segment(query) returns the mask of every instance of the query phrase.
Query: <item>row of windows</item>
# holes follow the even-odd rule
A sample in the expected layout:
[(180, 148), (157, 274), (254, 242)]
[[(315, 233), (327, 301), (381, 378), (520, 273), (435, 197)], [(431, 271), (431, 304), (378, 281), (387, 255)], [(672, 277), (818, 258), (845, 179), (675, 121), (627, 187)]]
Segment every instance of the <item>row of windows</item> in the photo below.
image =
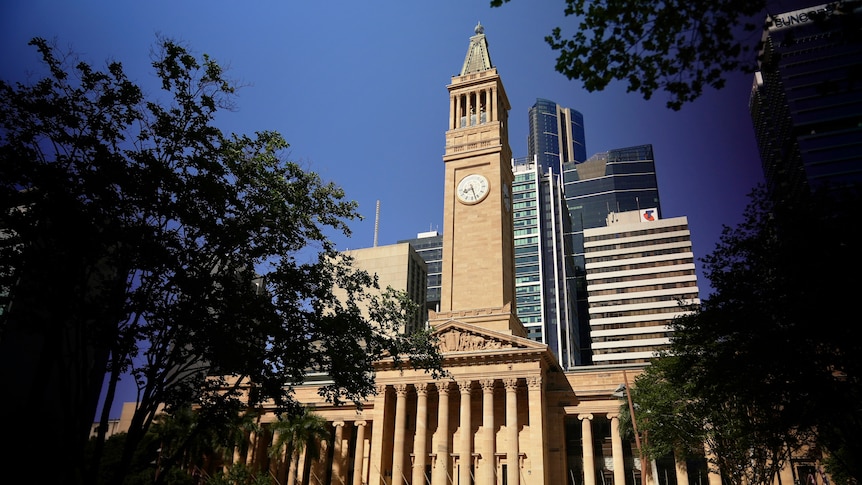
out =
[(674, 332), (666, 331), (664, 332), (660, 332), (644, 334), (630, 335), (622, 335), (599, 337), (591, 337), (592, 342), (623, 342), (639, 340), (643, 340), (661, 338), (668, 338), (672, 336)]
[[(625, 348), (624, 352), (658, 352), (663, 350), (667, 350), (668, 346), (666, 345), (652, 345), (648, 346), (644, 346), (629, 348)], [(617, 348), (613, 348), (609, 349), (593, 349), (593, 356), (611, 354), (619, 354), (621, 349)], [(650, 359), (639, 359), (637, 362), (648, 362)], [(636, 363), (635, 359), (631, 361)]]
[(518, 229), (514, 231), (514, 236), (518, 237), (519, 236), (525, 236), (534, 234), (538, 233), (538, 229), (535, 227), (529, 227), (522, 229)]
[(595, 302), (590, 303), (590, 308), (597, 308), (614, 306), (651, 303), (658, 302), (677, 301), (681, 299), (688, 301), (697, 298), (697, 293), (684, 293), (686, 294), (665, 295), (637, 298), (633, 298), (607, 301)]
[(516, 266), (520, 266), (520, 265), (538, 262), (539, 258), (538, 253), (534, 253), (526, 256), (520, 256), (515, 258)]
[(539, 241), (538, 237), (525, 237), (523, 238), (519, 238), (515, 239), (514, 244), (516, 246), (533, 245), (537, 245)]
[(536, 293), (540, 291), (540, 285), (526, 285), (524, 286), (520, 286), (516, 287), (516, 295), (519, 295), (531, 293)]
[(538, 206), (537, 205), (537, 201), (535, 200), (528, 200), (526, 201), (513, 203), (512, 205), (515, 210), (529, 208)]
[(622, 271), (639, 269), (663, 267), (666, 266), (673, 266), (687, 264), (693, 264), (695, 258), (691, 257), (683, 258), (665, 261), (657, 261), (632, 264), (626, 264), (610, 267), (590, 269), (588, 272), (591, 274)]
[(695, 283), (692, 281), (681, 281), (679, 282), (674, 282), (632, 287), (611, 288), (609, 289), (589, 291), (589, 296), (593, 297), (598, 296), (620, 294), (624, 294), (634, 292), (651, 291), (673, 289), (691, 287)]
[[(606, 278), (591, 280), (590, 284), (593, 285), (628, 282), (643, 280), (655, 279), (658, 276), (654, 273), (650, 273), (646, 274), (632, 275), (627, 276)], [(695, 271), (691, 268), (686, 270), (681, 270), (669, 272), (662, 272), (660, 277), (665, 278), (694, 275)]]
[[(638, 258), (672, 254), (676, 254), (682, 252), (691, 252), (691, 247), (684, 248), (677, 247), (671, 248), (656, 250), (652, 250), (621, 254), (617, 254), (598, 257), (594, 257), (586, 256), (586, 263), (592, 263), (605, 262)], [(671, 241), (669, 240), (663, 243), (686, 241), (690, 240), (686, 237), (676, 241)]]
[(538, 214), (537, 210), (533, 209), (534, 210), (515, 211), (513, 214), (513, 218), (516, 219), (534, 217)]
[(595, 242), (612, 239), (618, 239), (628, 237), (657, 234), (680, 231), (687, 231), (687, 227), (684, 223), (680, 225), (659, 227), (646, 227), (642, 229), (631, 231), (598, 235), (594, 236), (585, 237), (585, 243)]
[(645, 315), (653, 315), (679, 313), (681, 308), (675, 306), (674, 307), (658, 308), (636, 310), (624, 311), (611, 311), (604, 313), (591, 314), (591, 319), (600, 318), (612, 318)]
[(668, 320), (666, 319), (641, 321), (625, 323), (613, 323), (601, 325), (590, 325), (592, 331), (604, 330), (629, 329), (647, 327), (654, 327), (666, 325), (668, 324)]
[(518, 276), (517, 275), (516, 280), (515, 279), (516, 284), (525, 283), (537, 282), (541, 280), (538, 274), (534, 274), (536, 275)]

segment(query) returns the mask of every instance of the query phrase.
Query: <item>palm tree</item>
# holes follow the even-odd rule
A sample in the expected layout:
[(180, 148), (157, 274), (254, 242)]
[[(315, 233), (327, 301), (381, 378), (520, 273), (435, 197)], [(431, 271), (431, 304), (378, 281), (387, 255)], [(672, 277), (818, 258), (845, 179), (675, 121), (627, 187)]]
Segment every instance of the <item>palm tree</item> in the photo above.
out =
[(329, 438), (330, 432), (327, 420), (321, 416), (314, 413), (307, 408), (303, 408), (301, 413), (288, 419), (282, 416), (270, 427), (276, 437), (268, 452), (270, 457), (274, 457), (278, 461), (286, 449), (291, 450), (287, 485), (294, 485), (296, 480), (299, 457), (309, 444), (314, 445), (309, 447), (308, 456), (311, 460), (318, 458), (318, 443)]

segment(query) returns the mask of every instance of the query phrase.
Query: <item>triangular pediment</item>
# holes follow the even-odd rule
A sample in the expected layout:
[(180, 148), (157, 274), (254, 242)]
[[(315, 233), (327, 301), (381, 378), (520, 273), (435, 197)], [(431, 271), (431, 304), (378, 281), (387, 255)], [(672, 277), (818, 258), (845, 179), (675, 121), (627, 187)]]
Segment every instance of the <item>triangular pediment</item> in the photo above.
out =
[(491, 330), (478, 326), (452, 319), (444, 323), (437, 325), (433, 334), (438, 339), (440, 351), (444, 354), (455, 353), (497, 352), (507, 350), (543, 350), (548, 349), (546, 345), (527, 339), (504, 333)]

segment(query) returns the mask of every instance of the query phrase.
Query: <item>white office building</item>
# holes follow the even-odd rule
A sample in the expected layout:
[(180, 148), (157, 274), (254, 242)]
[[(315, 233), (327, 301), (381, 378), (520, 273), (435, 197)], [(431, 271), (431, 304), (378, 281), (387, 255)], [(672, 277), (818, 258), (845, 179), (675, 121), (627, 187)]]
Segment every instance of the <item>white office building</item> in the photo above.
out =
[(672, 331), (669, 325), (673, 318), (688, 311), (680, 303), (687, 305), (700, 303), (690, 233), (686, 217), (660, 219), (654, 209), (641, 210), (610, 214), (605, 227), (584, 230), (585, 261), (590, 320), (590, 333), (594, 364), (626, 364), (647, 362), (657, 351), (668, 348)]

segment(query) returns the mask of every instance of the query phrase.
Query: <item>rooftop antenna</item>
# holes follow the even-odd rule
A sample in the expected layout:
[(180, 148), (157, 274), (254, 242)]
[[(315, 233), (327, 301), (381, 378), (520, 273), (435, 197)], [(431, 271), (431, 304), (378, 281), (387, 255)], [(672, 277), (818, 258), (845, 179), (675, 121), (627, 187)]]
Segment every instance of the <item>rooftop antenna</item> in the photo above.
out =
[(377, 200), (376, 205), (375, 223), (374, 230), (373, 247), (378, 247), (378, 232), (379, 228), (380, 208), (380, 200)]

